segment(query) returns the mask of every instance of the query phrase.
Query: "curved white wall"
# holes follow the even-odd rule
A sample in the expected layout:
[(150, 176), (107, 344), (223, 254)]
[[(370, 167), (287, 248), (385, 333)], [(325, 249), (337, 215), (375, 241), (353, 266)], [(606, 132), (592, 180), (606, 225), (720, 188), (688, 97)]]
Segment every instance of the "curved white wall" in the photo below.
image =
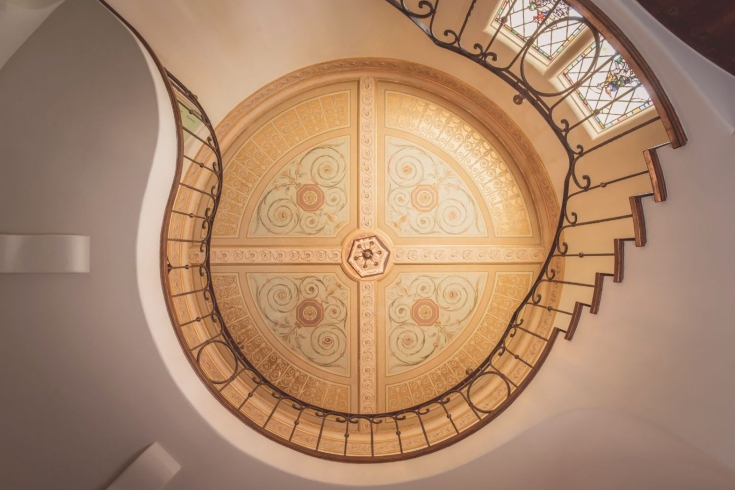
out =
[(17, 0), (13, 1), (1, 0), (0, 5), (0, 69), (7, 61), (44, 21), (64, 0), (49, 0), (29, 1)]

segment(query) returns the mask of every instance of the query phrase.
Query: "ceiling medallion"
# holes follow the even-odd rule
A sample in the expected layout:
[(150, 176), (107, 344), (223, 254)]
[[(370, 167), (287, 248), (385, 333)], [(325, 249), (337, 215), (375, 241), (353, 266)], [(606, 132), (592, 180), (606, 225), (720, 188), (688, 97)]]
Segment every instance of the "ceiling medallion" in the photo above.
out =
[(351, 274), (354, 278), (355, 273), (360, 279), (378, 276), (385, 273), (390, 257), (390, 250), (386, 244), (386, 241), (381, 239), (376, 233), (367, 232), (346, 240), (349, 247), (349, 251), (345, 256), (348, 272), (352, 272)]

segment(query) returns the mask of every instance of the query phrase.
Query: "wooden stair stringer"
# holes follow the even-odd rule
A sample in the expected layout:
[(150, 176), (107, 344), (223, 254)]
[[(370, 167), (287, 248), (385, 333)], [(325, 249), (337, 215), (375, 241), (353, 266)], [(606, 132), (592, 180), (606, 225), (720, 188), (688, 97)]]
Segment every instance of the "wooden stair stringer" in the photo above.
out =
[(653, 192), (654, 202), (662, 202), (667, 200), (668, 195), (664, 176), (658, 154), (658, 149), (669, 144), (670, 143), (666, 143), (643, 151), (643, 155), (650, 177)]
[(643, 247), (647, 242), (647, 237), (644, 213), (643, 210), (642, 199), (646, 197), (651, 197), (655, 194), (649, 193), (630, 196), (629, 201), (630, 203), (634, 229), (635, 243), (637, 247)]
[(589, 307), (589, 304), (582, 303), (578, 301), (575, 304), (571, 318), (564, 337), (566, 340), (571, 341), (575, 333), (582, 315), (584, 307)]

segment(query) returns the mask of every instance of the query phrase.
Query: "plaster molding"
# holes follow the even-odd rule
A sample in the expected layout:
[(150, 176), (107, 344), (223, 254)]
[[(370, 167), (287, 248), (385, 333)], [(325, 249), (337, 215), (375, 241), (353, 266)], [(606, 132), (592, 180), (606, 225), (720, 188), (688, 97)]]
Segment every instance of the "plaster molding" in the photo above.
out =
[(359, 227), (363, 229), (371, 229), (375, 228), (376, 201), (377, 197), (376, 186), (376, 140), (375, 136), (376, 130), (375, 101), (375, 77), (361, 77), (359, 89), (359, 143), (360, 147), (359, 174), (359, 212), (360, 216)]
[[(311, 264), (315, 263), (322, 264), (326, 263), (341, 264), (342, 260), (342, 252), (340, 248), (261, 248), (239, 247), (219, 247), (213, 246), (210, 250), (210, 262), (214, 264)], [(203, 263), (204, 255), (197, 246), (189, 249), (189, 261), (194, 264)]]
[(393, 259), (396, 264), (435, 263), (503, 263), (526, 262), (543, 262), (547, 254), (547, 250), (540, 247), (467, 246), (396, 246), (394, 252)]
[[(376, 374), (377, 363), (376, 352), (376, 335), (375, 318), (376, 314), (375, 303), (376, 281), (362, 281), (360, 285), (360, 314), (359, 318), (360, 340), (359, 352), (360, 358), (360, 372), (359, 409), (360, 413), (376, 413), (377, 409), (376, 395), (377, 391)], [(371, 431), (369, 424), (361, 424), (361, 431)]]

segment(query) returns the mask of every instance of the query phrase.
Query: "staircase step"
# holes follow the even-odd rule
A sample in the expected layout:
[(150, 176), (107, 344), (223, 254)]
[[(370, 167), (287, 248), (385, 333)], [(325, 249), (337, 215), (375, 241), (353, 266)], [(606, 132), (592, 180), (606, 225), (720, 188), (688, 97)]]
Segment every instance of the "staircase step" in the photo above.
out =
[(664, 176), (657, 151), (660, 147), (668, 145), (668, 143), (646, 150), (644, 150), (643, 154), (649, 173), (653, 191), (654, 202), (662, 202), (667, 200), (667, 191)]
[(635, 234), (635, 243), (638, 248), (646, 245), (647, 241), (645, 221), (642, 204), (642, 199), (646, 197), (651, 197), (654, 193), (648, 193), (644, 194), (636, 195), (629, 198)]
[(590, 307), (590, 313), (594, 314), (598, 313), (601, 301), (602, 295), (603, 286), (605, 277), (613, 277), (613, 274), (606, 273), (602, 273), (598, 272), (595, 277), (595, 284), (594, 289), (593, 296)]
[(583, 307), (589, 307), (590, 305), (580, 302), (576, 302), (570, 322), (565, 335), (565, 340), (571, 341), (575, 333), (583, 311)]
[(614, 247), (615, 261), (613, 279), (614, 282), (618, 283), (622, 282), (624, 275), (624, 246), (625, 242), (634, 242), (636, 238), (626, 238), (622, 239), (614, 239)]

